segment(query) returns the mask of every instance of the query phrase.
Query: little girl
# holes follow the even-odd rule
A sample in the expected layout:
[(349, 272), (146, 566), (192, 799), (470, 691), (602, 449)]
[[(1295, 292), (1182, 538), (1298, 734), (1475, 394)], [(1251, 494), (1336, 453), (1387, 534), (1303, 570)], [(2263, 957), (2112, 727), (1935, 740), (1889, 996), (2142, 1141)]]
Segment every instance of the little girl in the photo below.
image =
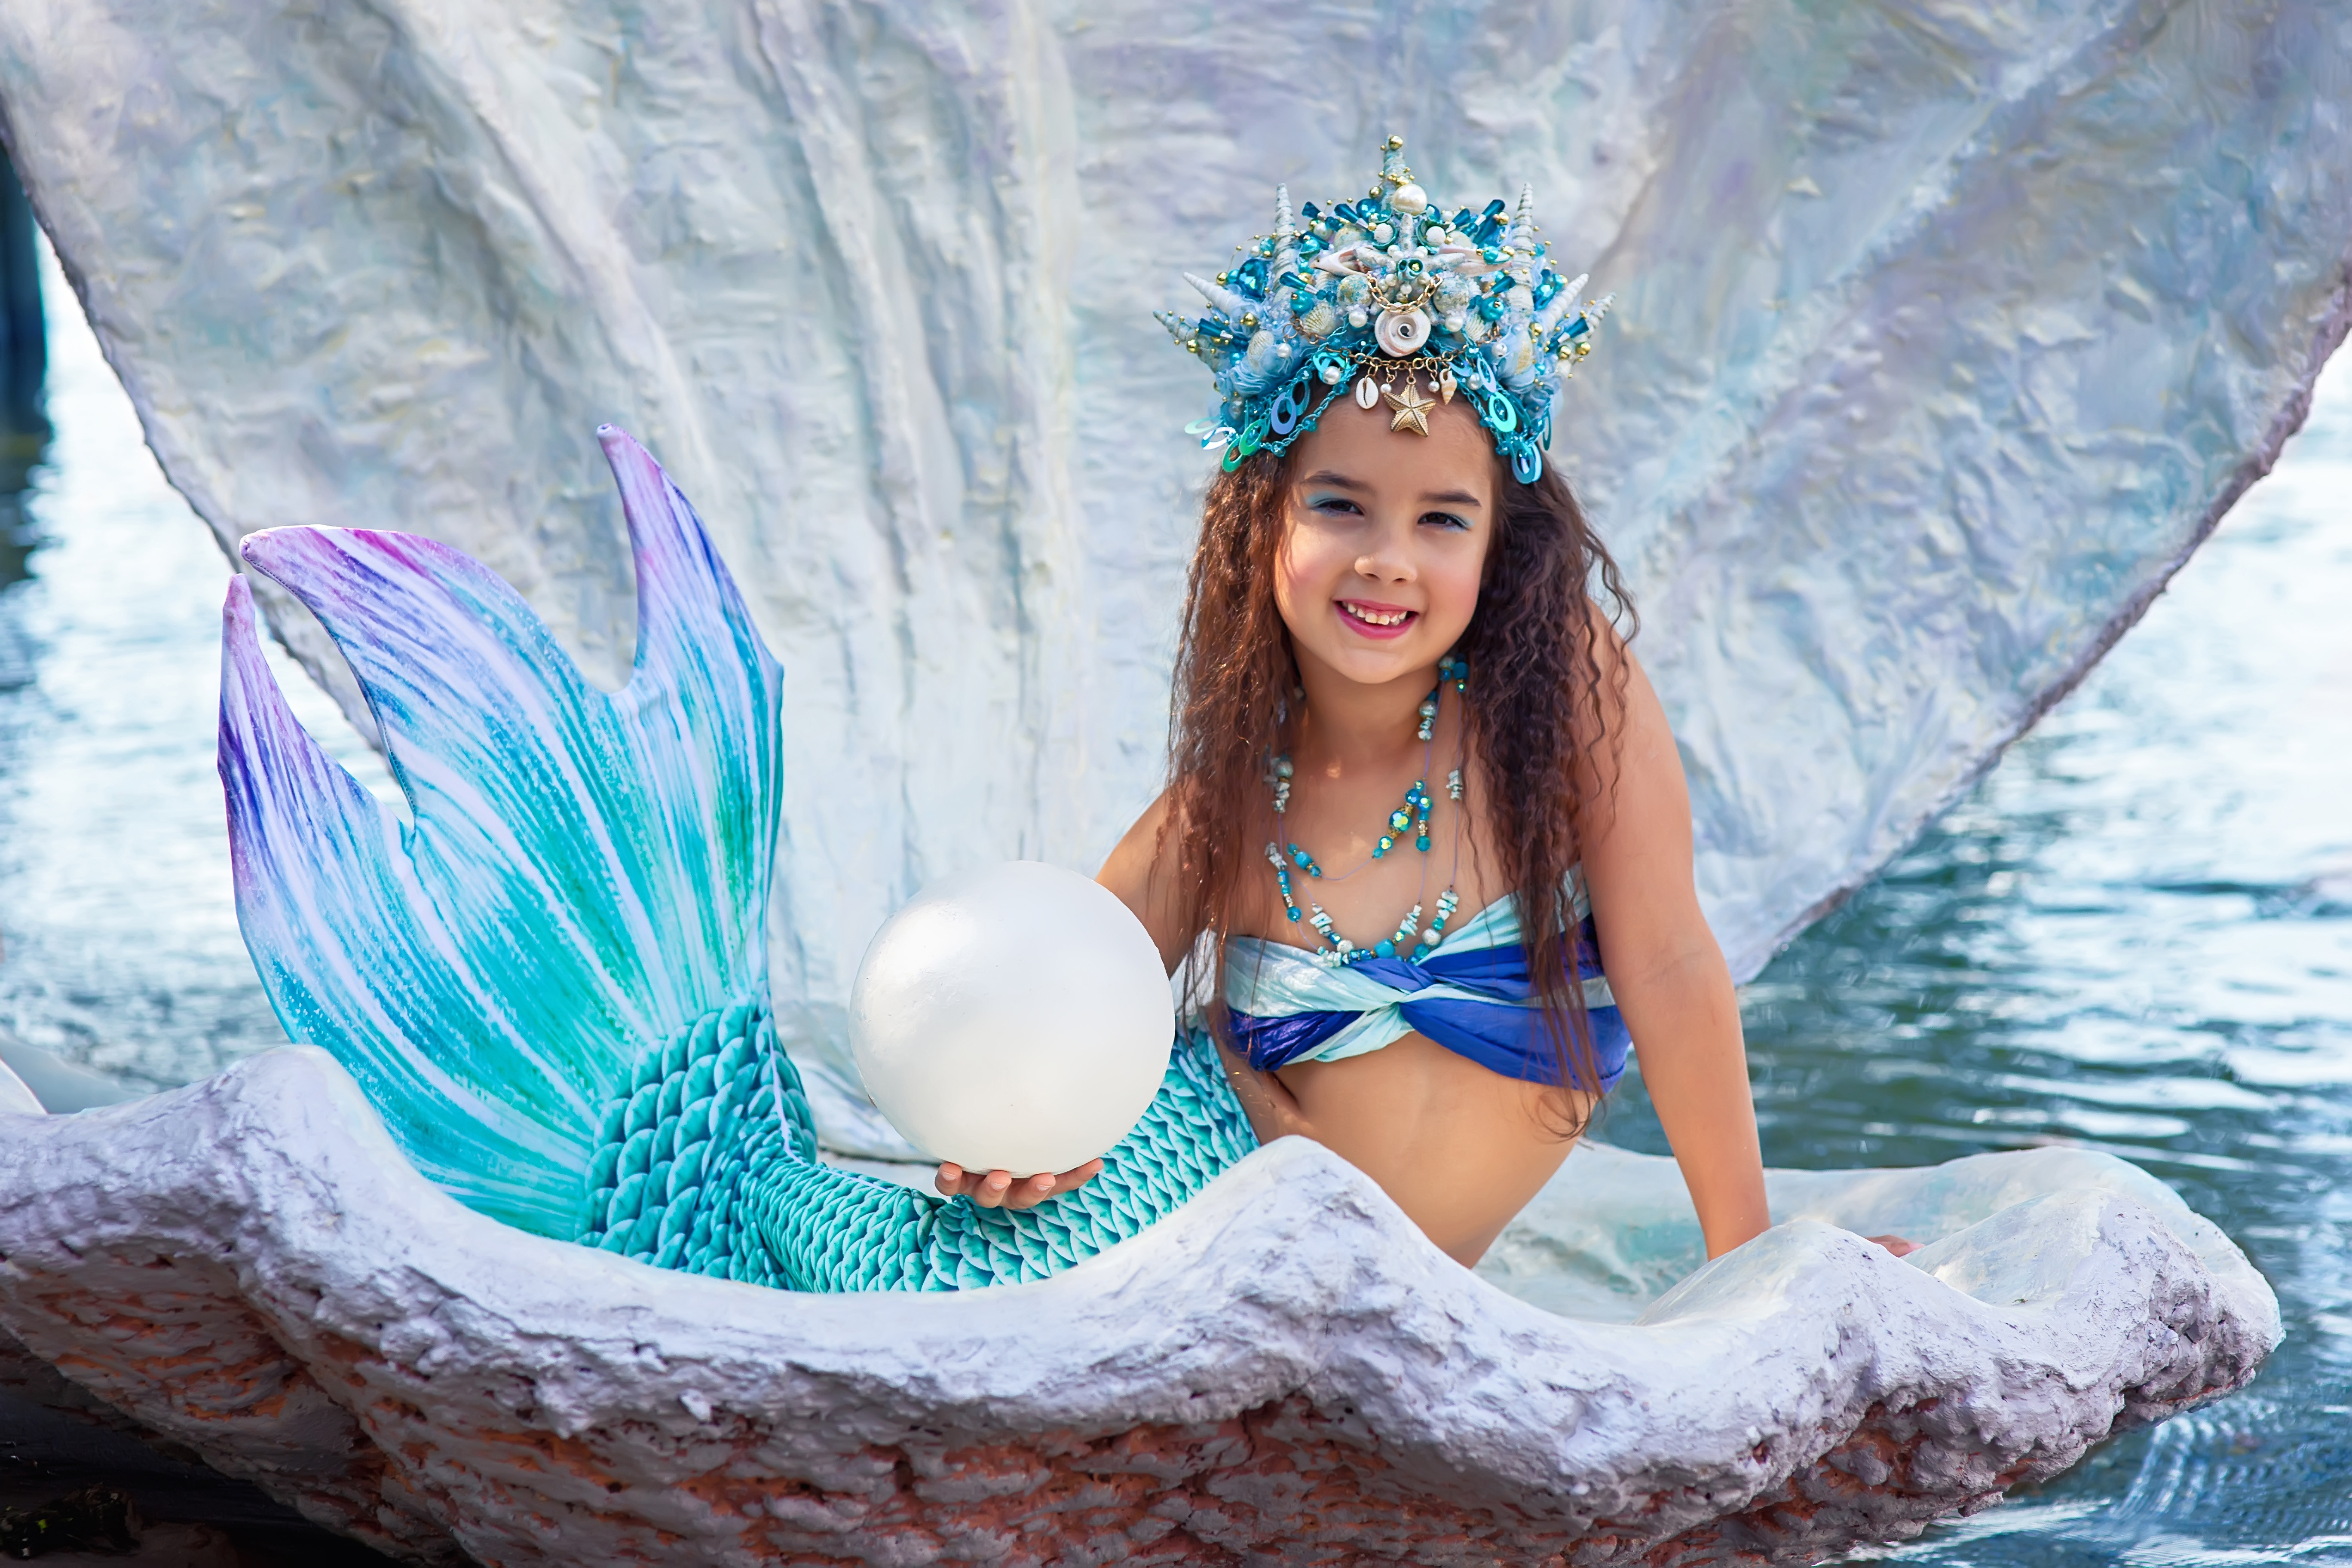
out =
[[(1217, 373), (1224, 461), (1207, 495), (1176, 663), (1170, 786), (1121, 840), (1099, 875), (1150, 930), (1171, 972), (1197, 963), (1214, 973), (1206, 1021), (1257, 1137), (1308, 1136), (1365, 1171), (1445, 1252), (1470, 1265), (1557, 1170), (1639, 1041), (1644, 1079), (1691, 1191), (1711, 1257), (1740, 1245), (1769, 1224), (1734, 988), (1695, 895), (1687, 789), (1664, 713), (1639, 665), (1591, 591), (1626, 609), (1614, 566), (1559, 475), (1542, 464), (1557, 371), (1573, 367), (1601, 312), (1545, 265), (1525, 195), (1507, 226), (1499, 203), (1447, 216), (1412, 180), (1393, 137), (1372, 196), (1293, 222), (1285, 192), (1275, 231), (1213, 284), (1193, 278), (1212, 311), (1171, 329)], [(1055, 1177), (940, 1170), (940, 1191), (1018, 1210), (1093, 1179), (1097, 1162)]]

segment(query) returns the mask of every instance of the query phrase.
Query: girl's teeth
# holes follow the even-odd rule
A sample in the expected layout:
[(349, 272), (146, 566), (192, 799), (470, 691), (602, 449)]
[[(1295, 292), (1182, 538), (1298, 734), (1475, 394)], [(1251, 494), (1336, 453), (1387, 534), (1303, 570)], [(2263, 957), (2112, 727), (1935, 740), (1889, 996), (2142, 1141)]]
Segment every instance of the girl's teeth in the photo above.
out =
[(1370, 624), (1384, 626), (1401, 624), (1409, 612), (1401, 611), (1388, 612), (1376, 612), (1361, 606), (1350, 605), (1347, 606), (1351, 614)]

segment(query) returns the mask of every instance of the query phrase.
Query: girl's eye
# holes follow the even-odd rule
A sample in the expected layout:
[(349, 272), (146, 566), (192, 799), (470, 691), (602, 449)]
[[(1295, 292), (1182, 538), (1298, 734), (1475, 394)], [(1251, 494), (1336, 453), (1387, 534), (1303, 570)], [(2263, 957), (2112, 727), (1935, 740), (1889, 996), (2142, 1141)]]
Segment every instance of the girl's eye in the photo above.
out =
[(1342, 496), (1322, 496), (1314, 498), (1308, 503), (1310, 510), (1342, 515), (1351, 515), (1360, 513), (1360, 510), (1353, 500)]
[(1423, 515), (1420, 520), (1421, 523), (1454, 530), (1466, 531), (1470, 526), (1465, 520), (1454, 514), (1440, 512), (1430, 512)]

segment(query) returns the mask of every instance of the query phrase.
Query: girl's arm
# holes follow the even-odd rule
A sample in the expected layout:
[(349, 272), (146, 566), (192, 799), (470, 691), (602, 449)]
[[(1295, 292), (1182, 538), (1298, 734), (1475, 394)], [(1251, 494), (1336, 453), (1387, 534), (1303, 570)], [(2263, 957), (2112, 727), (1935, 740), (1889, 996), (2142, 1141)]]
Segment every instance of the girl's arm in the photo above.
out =
[[(1115, 894), (1136, 914), (1151, 935), (1171, 976), (1192, 948), (1199, 933), (1184, 929), (1173, 866), (1176, 835), (1161, 836), (1172, 808), (1164, 792), (1119, 841), (1098, 873), (1097, 881)], [(1244, 1059), (1220, 1047), (1228, 1079), (1261, 1143), (1292, 1133), (1313, 1137), (1313, 1130), (1289, 1089), (1274, 1075), (1252, 1070)]]
[(1171, 977), (1188, 952), (1197, 933), (1182, 930), (1178, 882), (1173, 864), (1178, 835), (1167, 831), (1171, 811), (1169, 795), (1163, 791), (1114, 847), (1096, 879), (1120, 899), (1148, 929)]
[(1638, 1052), (1643, 1079), (1694, 1201), (1711, 1258), (1769, 1227), (1759, 1142), (1736, 994), (1724, 959), (1700, 909), (1695, 889), (1690, 801), (1675, 743), (1655, 694), (1631, 650), (1606, 633), (1601, 652), (1604, 690), (1621, 660), (1627, 679), (1610, 764), (1604, 763), (1582, 781), (1587, 805), (1583, 862), (1605, 973)]

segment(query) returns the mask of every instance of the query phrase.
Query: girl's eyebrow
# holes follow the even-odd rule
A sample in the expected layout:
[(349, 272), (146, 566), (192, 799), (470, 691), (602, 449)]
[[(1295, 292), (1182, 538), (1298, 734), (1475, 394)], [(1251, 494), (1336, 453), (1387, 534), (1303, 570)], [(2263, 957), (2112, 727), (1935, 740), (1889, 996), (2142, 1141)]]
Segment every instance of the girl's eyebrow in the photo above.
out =
[[(1320, 486), (1354, 490), (1362, 490), (1370, 488), (1363, 482), (1334, 471), (1323, 470), (1309, 475), (1301, 482), (1309, 486)], [(1474, 508), (1484, 507), (1484, 499), (1471, 492), (1457, 490), (1426, 493), (1422, 499), (1424, 504), (1444, 504)]]

